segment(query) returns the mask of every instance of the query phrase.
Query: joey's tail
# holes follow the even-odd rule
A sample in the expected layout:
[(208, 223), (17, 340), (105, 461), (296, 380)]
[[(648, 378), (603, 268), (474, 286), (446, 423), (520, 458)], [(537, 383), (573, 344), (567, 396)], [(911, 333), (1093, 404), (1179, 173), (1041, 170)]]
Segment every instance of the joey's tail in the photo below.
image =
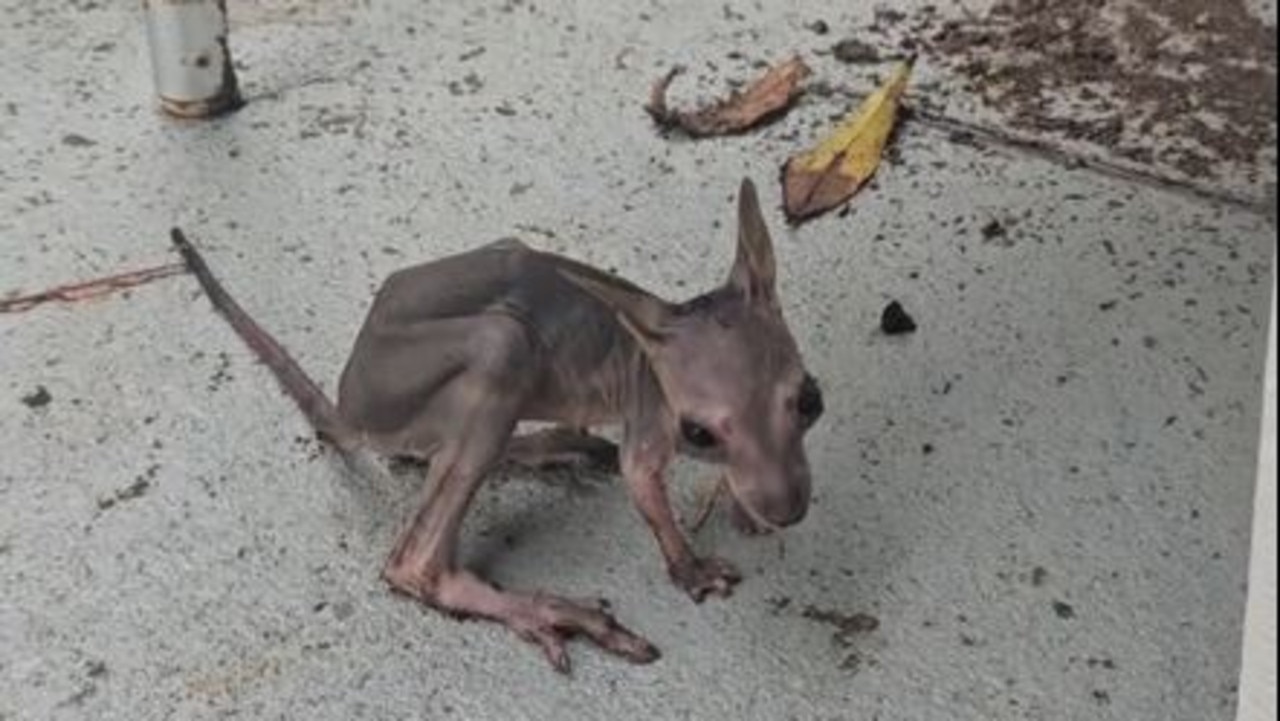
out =
[(334, 405), (277, 340), (264, 330), (230, 295), (211, 271), (201, 255), (177, 227), (170, 231), (171, 241), (181, 254), (187, 266), (199, 282), (215, 309), (223, 315), (230, 325), (274, 374), (285, 391), (293, 398), (320, 436), (346, 453), (355, 447), (355, 435), (341, 419)]

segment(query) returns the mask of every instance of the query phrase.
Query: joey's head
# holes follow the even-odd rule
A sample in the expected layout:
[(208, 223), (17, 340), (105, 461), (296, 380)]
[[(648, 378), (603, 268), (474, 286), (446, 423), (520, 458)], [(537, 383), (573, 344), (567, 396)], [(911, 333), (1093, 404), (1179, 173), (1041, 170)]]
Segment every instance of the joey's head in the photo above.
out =
[(782, 313), (775, 286), (776, 271), (772, 244), (752, 181), (743, 180), (739, 195), (737, 253), (729, 276), (719, 287), (685, 302), (674, 305), (633, 287), (622, 288), (582, 279), (574, 280), (616, 311), (621, 322), (636, 339), (651, 364), (670, 412), (670, 431), (682, 452), (725, 466), (728, 487), (734, 501), (733, 519), (743, 531), (762, 531), (795, 524), (806, 515), (812, 482), (802, 439), (823, 412), (823, 400), (816, 379), (809, 374)]

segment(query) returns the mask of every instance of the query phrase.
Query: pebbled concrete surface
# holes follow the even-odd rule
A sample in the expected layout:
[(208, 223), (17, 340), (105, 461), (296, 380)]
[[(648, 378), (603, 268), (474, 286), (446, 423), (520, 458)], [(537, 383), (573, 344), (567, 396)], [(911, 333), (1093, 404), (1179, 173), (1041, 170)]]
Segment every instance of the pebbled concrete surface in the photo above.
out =
[[(1230, 719), (1234, 711), (1275, 215), (1117, 179), (917, 125), (905, 128), (896, 155), (850, 213), (787, 230), (777, 209), (776, 166), (848, 106), (844, 94), (814, 94), (780, 122), (749, 136), (692, 143), (658, 137), (639, 108), (650, 82), (675, 62), (695, 69), (672, 89), (675, 101), (702, 99), (797, 48), (829, 83), (867, 89), (877, 68), (849, 66), (817, 53), (875, 17), (870, 3), (706, 4), (268, 2), (233, 6), (232, 48), (250, 104), (235, 116), (205, 124), (177, 124), (155, 115), (141, 24), (132, 3), (77, 2), (58, 7), (0, 1), (0, 293), (27, 291), (168, 261), (167, 228), (186, 227), (242, 302), (330, 389), (374, 287), (392, 268), (510, 234), (620, 271), (677, 298), (718, 280), (730, 260), (732, 192), (743, 173), (762, 183), (778, 248), (786, 310), (828, 396), (828, 416), (811, 438), (817, 504), (805, 524), (780, 541), (739, 539), (718, 521), (697, 542), (738, 561), (748, 576), (733, 600), (694, 606), (668, 585), (653, 543), (615, 481), (511, 476), (489, 484), (468, 524), (468, 557), (504, 584), (610, 597), (620, 617), (663, 648), (661, 663), (633, 669), (578, 644), (572, 681), (553, 675), (534, 651), (495, 626), (453, 623), (387, 594), (376, 575), (415, 484), (411, 472), (384, 489), (359, 485), (318, 454), (300, 417), (186, 277), (169, 278), (110, 298), (0, 317), (0, 719), (357, 718), (1164, 719)], [(917, 335), (888, 340), (874, 331), (882, 305), (900, 299), (921, 324)], [(1274, 200), (1274, 173), (1262, 166), (1227, 183), (1237, 195)], [(684, 508), (706, 470), (684, 463), (673, 478)], [(958, 87), (943, 64), (921, 63), (920, 87)], [(998, 124), (999, 111), (974, 109), (957, 90), (944, 110)]]

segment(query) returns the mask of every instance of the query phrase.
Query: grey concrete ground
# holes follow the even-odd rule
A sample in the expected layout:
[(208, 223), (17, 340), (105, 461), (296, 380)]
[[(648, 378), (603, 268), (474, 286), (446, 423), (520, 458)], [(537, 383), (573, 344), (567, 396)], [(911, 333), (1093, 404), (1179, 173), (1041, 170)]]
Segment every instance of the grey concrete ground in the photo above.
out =
[[(393, 268), (510, 234), (618, 270), (659, 292), (681, 297), (720, 279), (731, 254), (732, 191), (744, 173), (761, 182), (777, 241), (785, 311), (827, 392), (829, 413), (811, 438), (817, 497), (809, 519), (781, 540), (740, 539), (718, 518), (697, 542), (738, 561), (748, 576), (733, 599), (695, 606), (667, 583), (655, 546), (617, 483), (605, 478), (500, 478), (484, 490), (468, 526), (468, 557), (505, 584), (610, 597), (620, 617), (664, 650), (659, 664), (631, 668), (578, 643), (573, 679), (553, 675), (536, 652), (499, 627), (451, 622), (386, 593), (376, 571), (415, 486), (411, 472), (381, 490), (359, 486), (317, 452), (299, 415), (185, 275), (108, 298), (0, 315), (0, 719), (316, 718), (1023, 720), (1027, 719), (1214, 720), (1233, 718), (1274, 229), (1266, 213), (1073, 168), (915, 124), (904, 127), (896, 155), (850, 213), (788, 230), (778, 213), (777, 165), (849, 106), (846, 96), (814, 94), (777, 124), (743, 137), (693, 143), (657, 136), (639, 107), (650, 82), (676, 61), (697, 71), (672, 89), (680, 102), (709, 97), (762, 61), (803, 50), (821, 79), (866, 90), (877, 67), (842, 65), (820, 51), (873, 17), (870, 3), (397, 2), (232, 2), (234, 50), (250, 105), (212, 124), (179, 124), (156, 116), (137, 3), (2, 1), (0, 20), (0, 293), (34, 290), (172, 260), (165, 231), (179, 223), (202, 245), (235, 294), (331, 389), (373, 288)], [(926, 59), (918, 70), (918, 92), (954, 88), (946, 112), (978, 118), (952, 74)], [(891, 340), (875, 332), (880, 308), (898, 298), (921, 322), (918, 334)], [(1273, 169), (1220, 178), (1235, 194), (1265, 198)], [(708, 470), (683, 463), (674, 479), (684, 509)], [(877, 629), (842, 633), (840, 617), (872, 615)]]

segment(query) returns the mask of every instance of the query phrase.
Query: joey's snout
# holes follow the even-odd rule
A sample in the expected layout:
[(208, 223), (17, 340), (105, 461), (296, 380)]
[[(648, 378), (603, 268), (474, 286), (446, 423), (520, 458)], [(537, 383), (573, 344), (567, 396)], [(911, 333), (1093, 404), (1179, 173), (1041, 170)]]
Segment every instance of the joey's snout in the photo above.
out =
[(810, 503), (811, 479), (807, 463), (802, 462), (783, 473), (771, 474), (741, 474), (735, 470), (730, 473), (730, 488), (734, 503), (731, 509), (731, 520), (740, 531), (751, 533), (762, 533), (795, 525), (806, 517)]

